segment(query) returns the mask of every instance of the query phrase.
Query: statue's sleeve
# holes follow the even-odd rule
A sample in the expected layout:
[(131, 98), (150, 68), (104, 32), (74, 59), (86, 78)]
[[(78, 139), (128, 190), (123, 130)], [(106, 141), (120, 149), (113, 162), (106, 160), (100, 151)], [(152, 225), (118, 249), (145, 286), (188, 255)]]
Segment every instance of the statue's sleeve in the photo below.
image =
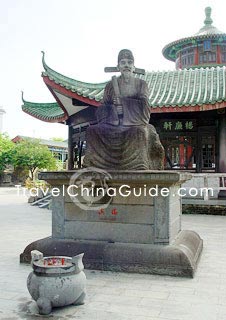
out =
[(108, 117), (109, 111), (109, 106), (112, 105), (113, 101), (112, 90), (112, 86), (110, 81), (106, 86), (104, 90), (104, 94), (103, 98), (101, 102), (101, 104), (98, 108), (96, 112), (96, 117), (98, 122), (102, 122), (103, 121)]
[(104, 94), (101, 104), (106, 106), (108, 105), (112, 105), (113, 103), (113, 89), (112, 82), (108, 82), (104, 90)]
[(149, 106), (149, 101), (148, 96), (149, 96), (147, 83), (143, 80), (142, 79), (141, 85), (140, 98), (142, 101), (143, 105), (147, 106), (148, 108)]

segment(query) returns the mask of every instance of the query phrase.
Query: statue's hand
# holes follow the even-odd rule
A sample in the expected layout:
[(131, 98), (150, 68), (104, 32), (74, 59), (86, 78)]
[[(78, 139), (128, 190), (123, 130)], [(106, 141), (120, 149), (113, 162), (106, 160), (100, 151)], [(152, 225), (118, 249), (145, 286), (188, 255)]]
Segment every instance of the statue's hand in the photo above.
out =
[(120, 105), (118, 105), (117, 108), (117, 113), (119, 114), (123, 114), (123, 107)]
[(116, 106), (120, 105), (120, 101), (119, 98), (115, 98), (117, 97), (113, 98), (113, 104)]
[(114, 98), (113, 99), (113, 104), (117, 109), (117, 113), (118, 115), (123, 114), (123, 106), (122, 106), (120, 98), (116, 97)]

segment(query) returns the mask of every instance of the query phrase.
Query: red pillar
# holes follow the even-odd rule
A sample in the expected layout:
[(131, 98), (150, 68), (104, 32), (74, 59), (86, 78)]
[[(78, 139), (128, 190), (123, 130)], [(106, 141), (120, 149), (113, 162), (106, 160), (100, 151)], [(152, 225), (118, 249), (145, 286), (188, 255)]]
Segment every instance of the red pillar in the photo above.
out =
[(223, 63), (222, 62), (221, 55), (221, 48), (218, 44), (217, 46), (216, 59), (216, 63), (219, 64)]
[(180, 137), (180, 141), (182, 142), (179, 146), (179, 155), (180, 163), (180, 167), (184, 167), (185, 160), (184, 157), (184, 137)]
[(196, 47), (194, 51), (194, 63), (195, 65), (199, 65), (199, 56), (198, 47)]
[(182, 65), (181, 56), (181, 51), (179, 54), (179, 64), (178, 65), (179, 69), (182, 69)]
[[(187, 159), (186, 160), (188, 161), (192, 155), (193, 150), (192, 146), (188, 145), (187, 148)], [(189, 163), (188, 166), (189, 169), (192, 168), (192, 163)]]

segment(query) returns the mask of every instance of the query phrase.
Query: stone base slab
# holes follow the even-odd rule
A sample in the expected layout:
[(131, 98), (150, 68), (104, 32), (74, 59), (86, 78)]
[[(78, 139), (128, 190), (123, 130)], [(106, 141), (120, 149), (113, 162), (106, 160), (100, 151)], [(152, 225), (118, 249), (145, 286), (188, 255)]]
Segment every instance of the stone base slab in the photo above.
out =
[(129, 272), (178, 276), (193, 277), (197, 267), (198, 262), (203, 246), (203, 242), (199, 235), (193, 231), (183, 230), (178, 235), (173, 243), (169, 245), (141, 244), (135, 243), (124, 243), (116, 242), (112, 243), (104, 241), (86, 240), (56, 239), (50, 237), (38, 240), (28, 245), (20, 256), (20, 262), (30, 262), (31, 258), (31, 250), (37, 250), (43, 252), (44, 256), (58, 255), (73, 256), (84, 252), (84, 264), (86, 269), (105, 270), (124, 272)]

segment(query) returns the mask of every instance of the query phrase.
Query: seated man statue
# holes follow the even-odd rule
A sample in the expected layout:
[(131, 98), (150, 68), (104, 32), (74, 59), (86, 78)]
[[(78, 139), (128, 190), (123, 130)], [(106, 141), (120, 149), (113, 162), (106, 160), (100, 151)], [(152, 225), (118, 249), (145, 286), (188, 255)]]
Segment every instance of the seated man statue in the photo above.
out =
[(98, 109), (96, 114), (98, 123), (89, 127), (86, 134), (87, 149), (83, 164), (84, 168), (91, 166), (104, 169), (121, 170), (159, 170), (163, 169), (164, 150), (154, 127), (149, 124), (150, 115), (151, 111), (148, 102), (148, 88), (146, 82), (139, 78), (134, 77), (134, 71), (135, 71), (133, 54), (130, 50), (124, 49), (119, 52), (117, 69), (122, 73), (120, 77), (113, 76), (111, 81), (106, 85), (102, 104)]

